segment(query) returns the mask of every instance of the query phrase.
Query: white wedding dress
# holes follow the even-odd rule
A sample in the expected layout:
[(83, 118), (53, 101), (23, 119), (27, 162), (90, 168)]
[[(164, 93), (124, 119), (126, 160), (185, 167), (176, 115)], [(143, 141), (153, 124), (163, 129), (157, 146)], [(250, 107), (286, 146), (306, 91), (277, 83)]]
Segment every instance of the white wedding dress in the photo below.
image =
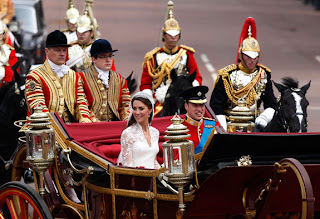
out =
[(121, 135), (121, 151), (119, 155), (117, 163), (123, 166), (132, 167), (141, 167), (149, 169), (159, 169), (160, 166), (156, 159), (157, 154), (159, 151), (159, 147), (158, 143), (159, 139), (159, 132), (156, 128), (149, 126), (149, 128), (151, 139), (151, 147), (148, 143), (143, 133), (142, 128), (139, 123), (135, 123), (124, 130)]

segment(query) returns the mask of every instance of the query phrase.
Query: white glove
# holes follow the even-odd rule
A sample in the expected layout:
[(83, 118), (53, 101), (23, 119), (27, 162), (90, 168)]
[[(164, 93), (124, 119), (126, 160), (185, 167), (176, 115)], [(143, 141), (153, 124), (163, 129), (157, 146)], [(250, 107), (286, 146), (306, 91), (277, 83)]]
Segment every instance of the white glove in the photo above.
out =
[(226, 131), (227, 131), (227, 125), (226, 116), (224, 115), (216, 115), (216, 119), (217, 118), (219, 122), (221, 127)]
[(192, 83), (192, 86), (195, 87), (200, 85), (198, 81), (196, 80), (195, 79)]
[(0, 82), (1, 82), (5, 75), (5, 70), (4, 66), (1, 65), (0, 68)]
[(272, 119), (275, 112), (276, 111), (272, 108), (268, 108), (266, 109), (256, 118), (255, 123), (256, 125), (260, 125), (261, 127), (265, 128), (267, 125)]
[(168, 87), (169, 89), (169, 84), (163, 85), (165, 84), (161, 84), (156, 90), (155, 92), (155, 96), (158, 101), (158, 102), (163, 103), (164, 103), (165, 98), (167, 93)]

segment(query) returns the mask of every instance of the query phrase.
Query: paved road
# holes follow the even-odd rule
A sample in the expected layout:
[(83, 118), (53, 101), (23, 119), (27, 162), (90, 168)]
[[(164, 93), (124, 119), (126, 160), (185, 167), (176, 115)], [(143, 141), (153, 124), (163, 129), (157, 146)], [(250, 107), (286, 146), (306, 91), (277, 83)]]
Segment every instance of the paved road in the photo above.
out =
[[(236, 54), (240, 32), (246, 17), (251, 16), (256, 20), (258, 38), (262, 52), (260, 62), (272, 69), (272, 79), (278, 82), (285, 76), (292, 76), (300, 81), (301, 86), (312, 80), (311, 87), (307, 94), (310, 104), (308, 109), (309, 131), (320, 131), (320, 46), (320, 12), (315, 11), (309, 6), (304, 6), (300, 0), (272, 0), (264, 1), (242, 0), (230, 0), (226, 1), (216, 0), (175, 0), (174, 16), (179, 22), (182, 29), (181, 43), (193, 47), (196, 51), (195, 56), (204, 79), (204, 84), (212, 88), (214, 78), (217, 70), (235, 61)], [(115, 57), (117, 71), (126, 76), (133, 70), (138, 78), (141, 73), (141, 65), (145, 53), (157, 46), (163, 46), (160, 38), (162, 26), (164, 22), (167, 0), (94, 0), (94, 13), (99, 25), (99, 29), (103, 37), (109, 40), (114, 48), (119, 50)], [(58, 0), (54, 1), (43, 1), (48, 31), (64, 28), (64, 15), (67, 5), (67, 0)], [(84, 6), (84, 0), (75, 0), (76, 7), (82, 11)]]

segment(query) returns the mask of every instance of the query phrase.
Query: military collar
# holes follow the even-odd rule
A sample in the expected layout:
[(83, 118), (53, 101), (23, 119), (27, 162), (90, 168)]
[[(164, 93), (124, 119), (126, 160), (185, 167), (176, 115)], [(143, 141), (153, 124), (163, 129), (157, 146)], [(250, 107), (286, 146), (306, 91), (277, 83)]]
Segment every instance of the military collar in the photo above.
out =
[(172, 50), (168, 49), (164, 44), (163, 48), (164, 52), (168, 53), (169, 54), (175, 54), (178, 50), (178, 46), (175, 46)]
[(189, 116), (187, 115), (189, 114), (186, 114), (185, 121), (189, 124), (193, 126), (198, 127), (202, 124), (203, 119), (202, 119), (199, 121), (197, 121), (193, 119)]
[(87, 47), (92, 45), (92, 42), (89, 43), (85, 45), (77, 44), (83, 49), (87, 48)]
[(238, 66), (240, 70), (248, 74), (250, 74), (256, 71), (256, 68), (255, 68), (252, 70), (251, 71), (240, 62)]

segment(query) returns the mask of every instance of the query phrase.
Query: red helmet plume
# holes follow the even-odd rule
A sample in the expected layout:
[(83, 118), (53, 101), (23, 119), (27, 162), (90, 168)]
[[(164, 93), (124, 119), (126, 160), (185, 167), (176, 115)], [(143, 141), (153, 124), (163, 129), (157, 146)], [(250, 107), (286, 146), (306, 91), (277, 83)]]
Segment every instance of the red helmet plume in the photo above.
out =
[[(244, 40), (250, 37), (254, 38), (256, 41), (257, 37), (256, 26), (255, 20), (251, 17), (248, 17), (245, 21), (242, 29), (240, 37), (239, 42), (237, 53), (236, 61), (238, 64), (239, 56), (240, 49)], [(260, 53), (260, 48), (259, 51)]]

